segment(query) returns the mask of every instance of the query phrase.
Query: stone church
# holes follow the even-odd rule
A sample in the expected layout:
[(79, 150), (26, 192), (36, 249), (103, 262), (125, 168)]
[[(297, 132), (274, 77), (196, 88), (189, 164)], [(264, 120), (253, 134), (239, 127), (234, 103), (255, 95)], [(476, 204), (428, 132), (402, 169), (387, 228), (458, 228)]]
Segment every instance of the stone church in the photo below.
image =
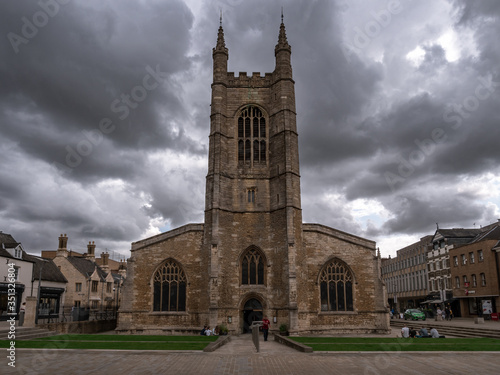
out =
[(222, 24), (218, 31), (217, 43), (213, 51), (213, 76), (210, 121), (209, 152), (204, 223), (186, 225), (132, 244), (117, 331), (121, 333), (151, 333), (197, 332), (204, 326), (226, 325), (231, 333), (247, 332), (252, 321), (268, 316), (272, 331), (285, 324), (291, 334), (388, 332), (389, 324), (384, 285), (380, 276), (380, 257), (376, 252), (375, 242), (319, 224), (302, 223), (298, 140), (294, 86), (291, 62), (291, 50), (282, 21), (275, 51), (275, 71), (264, 75), (227, 72), (228, 50), (225, 45)]

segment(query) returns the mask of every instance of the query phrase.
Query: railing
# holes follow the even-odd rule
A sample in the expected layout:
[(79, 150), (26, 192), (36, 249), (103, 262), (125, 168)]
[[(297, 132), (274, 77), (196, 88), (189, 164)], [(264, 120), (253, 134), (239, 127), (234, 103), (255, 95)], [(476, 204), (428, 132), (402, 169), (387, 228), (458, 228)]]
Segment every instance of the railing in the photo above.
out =
[(38, 317), (38, 321), (41, 323), (74, 322), (75, 321), (112, 320), (117, 318), (117, 313), (116, 309), (98, 310), (68, 306), (62, 306), (59, 313), (50, 313), (43, 314), (42, 311)]

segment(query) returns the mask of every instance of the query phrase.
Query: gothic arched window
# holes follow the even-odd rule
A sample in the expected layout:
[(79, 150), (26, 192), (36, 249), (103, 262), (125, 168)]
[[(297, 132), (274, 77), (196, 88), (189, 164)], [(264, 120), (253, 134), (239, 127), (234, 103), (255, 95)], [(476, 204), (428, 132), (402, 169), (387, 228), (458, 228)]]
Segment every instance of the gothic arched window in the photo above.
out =
[(320, 286), (321, 310), (324, 311), (353, 311), (353, 277), (351, 272), (345, 263), (337, 259), (332, 260), (324, 266), (320, 274), (319, 280)]
[(262, 112), (258, 107), (252, 106), (248, 106), (243, 109), (238, 117), (238, 161), (249, 164), (253, 162), (254, 164), (265, 163), (266, 161), (266, 121)]
[(168, 259), (157, 269), (153, 278), (154, 292), (153, 311), (186, 311), (186, 277), (184, 272), (178, 263), (172, 259)]
[(263, 254), (259, 250), (255, 248), (250, 248), (243, 254), (241, 262), (241, 283), (244, 285), (264, 285), (264, 266), (265, 262)]

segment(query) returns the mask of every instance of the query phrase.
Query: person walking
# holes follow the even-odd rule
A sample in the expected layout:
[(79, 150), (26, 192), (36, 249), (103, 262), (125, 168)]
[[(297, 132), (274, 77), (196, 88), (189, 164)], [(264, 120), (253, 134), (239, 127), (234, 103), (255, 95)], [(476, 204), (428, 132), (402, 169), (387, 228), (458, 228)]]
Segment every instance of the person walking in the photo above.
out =
[(268, 335), (269, 330), (270, 322), (267, 317), (266, 315), (262, 321), (262, 329), (264, 336), (264, 341), (267, 341)]

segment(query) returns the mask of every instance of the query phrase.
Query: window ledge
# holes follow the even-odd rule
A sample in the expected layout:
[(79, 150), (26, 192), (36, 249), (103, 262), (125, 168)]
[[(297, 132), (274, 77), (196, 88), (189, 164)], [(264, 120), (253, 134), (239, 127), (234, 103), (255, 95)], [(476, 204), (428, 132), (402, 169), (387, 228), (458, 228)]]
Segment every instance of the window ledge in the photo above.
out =
[(359, 313), (356, 311), (321, 311), (320, 310), (319, 315), (356, 315)]
[(245, 289), (249, 289), (258, 288), (265, 289), (268, 287), (264, 284), (240, 284), (240, 287)]
[(154, 311), (150, 312), (150, 315), (189, 315), (187, 312), (183, 311), (174, 312), (168, 311)]

